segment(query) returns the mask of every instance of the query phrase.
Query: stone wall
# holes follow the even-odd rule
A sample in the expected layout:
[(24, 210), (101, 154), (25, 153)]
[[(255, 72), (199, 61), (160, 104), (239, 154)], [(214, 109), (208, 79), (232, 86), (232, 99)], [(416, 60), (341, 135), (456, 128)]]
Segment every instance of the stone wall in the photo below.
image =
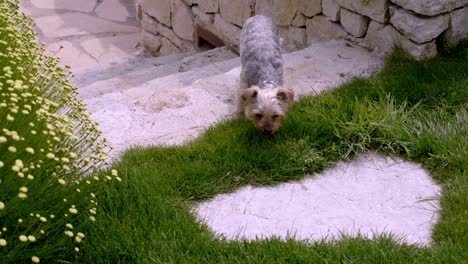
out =
[(143, 30), (142, 38), (144, 46), (155, 55), (164, 55), (197, 49), (202, 39), (214, 46), (225, 45), (238, 52), (241, 28), (247, 18), (256, 14), (264, 14), (273, 17), (278, 27), (284, 48), (291, 50), (299, 49), (316, 42), (334, 39), (345, 39), (353, 43), (375, 50), (387, 52), (395, 45), (401, 47), (417, 59), (431, 58), (437, 54), (437, 45), (454, 46), (462, 40), (468, 38), (468, 0), (138, 0), (138, 14)]

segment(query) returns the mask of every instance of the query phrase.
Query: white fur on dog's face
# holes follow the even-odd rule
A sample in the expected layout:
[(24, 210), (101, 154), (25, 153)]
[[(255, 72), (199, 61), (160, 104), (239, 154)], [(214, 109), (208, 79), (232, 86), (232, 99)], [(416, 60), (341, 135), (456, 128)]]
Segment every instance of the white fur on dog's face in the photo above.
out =
[(245, 104), (245, 109), (244, 113), (245, 117), (251, 120), (259, 131), (263, 134), (275, 134), (281, 125), (285, 118), (285, 115), (288, 108), (293, 102), (294, 94), (292, 90), (284, 88), (280, 88), (260, 89), (256, 86), (247, 89), (243, 89), (241, 96)]

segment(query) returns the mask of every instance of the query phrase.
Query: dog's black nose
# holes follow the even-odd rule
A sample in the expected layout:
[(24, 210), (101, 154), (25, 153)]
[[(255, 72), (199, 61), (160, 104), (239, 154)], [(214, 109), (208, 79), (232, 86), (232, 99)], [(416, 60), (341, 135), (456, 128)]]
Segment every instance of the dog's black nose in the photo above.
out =
[(264, 134), (268, 134), (268, 135), (272, 133), (272, 130), (269, 128), (265, 128), (264, 130)]

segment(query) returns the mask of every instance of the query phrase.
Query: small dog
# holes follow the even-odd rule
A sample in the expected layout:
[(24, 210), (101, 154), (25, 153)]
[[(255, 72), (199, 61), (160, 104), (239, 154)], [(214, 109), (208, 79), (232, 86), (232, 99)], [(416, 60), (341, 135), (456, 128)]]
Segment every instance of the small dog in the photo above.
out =
[(240, 42), (240, 55), (242, 68), (240, 86), (237, 103), (237, 113), (238, 117), (245, 117), (251, 120), (259, 131), (263, 134), (275, 134), (284, 120), (288, 108), (293, 102), (294, 98), (294, 94), (293, 90), (282, 87), (283, 83), (283, 62), (280, 51), (280, 41), (277, 28), (270, 17), (259, 15), (247, 19), (241, 33)]

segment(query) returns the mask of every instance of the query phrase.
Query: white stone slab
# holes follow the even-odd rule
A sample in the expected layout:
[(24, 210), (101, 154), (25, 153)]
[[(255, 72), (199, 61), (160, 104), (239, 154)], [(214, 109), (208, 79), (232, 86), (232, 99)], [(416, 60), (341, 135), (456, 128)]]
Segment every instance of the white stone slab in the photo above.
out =
[(95, 11), (99, 17), (114, 21), (122, 22), (126, 21), (129, 16), (130, 18), (129, 10), (118, 0), (104, 0), (96, 9)]
[(258, 187), (246, 186), (233, 193), (220, 195), (209, 201), (201, 203), (194, 208), (194, 212), (200, 221), (207, 224), (213, 232), (230, 240), (237, 239), (254, 240), (275, 237), (282, 239), (293, 238), (297, 240), (312, 242), (314, 241), (338, 239), (342, 233), (354, 237), (359, 233), (370, 240), (375, 236), (390, 233), (403, 242), (426, 246), (430, 244), (432, 228), (438, 219), (439, 199), (441, 188), (432, 181), (430, 175), (420, 165), (371, 153), (361, 156), (350, 162), (338, 162), (336, 167), (327, 169), (323, 172), (301, 180), (270, 187)]
[(130, 26), (112, 22), (82, 13), (66, 13), (64, 14), (35, 18), (36, 25), (47, 38), (53, 38), (100, 33), (118, 33), (139, 32), (140, 30), (138, 27)]
[(78, 44), (90, 54), (100, 62), (107, 61), (117, 58), (124, 58), (133, 56), (132, 54), (138, 51), (136, 47), (138, 43), (141, 39), (141, 33), (131, 33), (129, 34), (119, 34), (114, 36), (106, 37), (98, 37), (87, 40), (82, 41)]
[(35, 7), (45, 9), (60, 9), (70, 11), (91, 12), (95, 6), (97, 1), (95, 0), (31, 0), (31, 2)]

